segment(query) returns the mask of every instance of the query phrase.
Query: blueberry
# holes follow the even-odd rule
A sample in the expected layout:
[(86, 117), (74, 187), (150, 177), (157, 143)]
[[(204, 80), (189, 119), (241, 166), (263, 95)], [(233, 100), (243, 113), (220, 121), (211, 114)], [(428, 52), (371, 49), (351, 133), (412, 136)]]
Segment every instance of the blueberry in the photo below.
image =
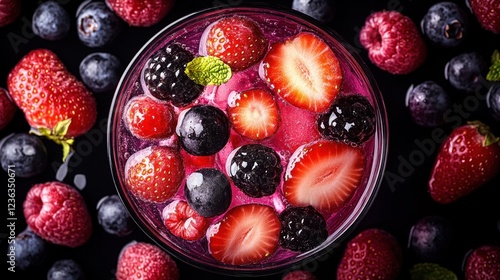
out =
[(193, 155), (200, 156), (212, 155), (221, 150), (226, 144), (229, 139), (230, 128), (229, 125), (229, 120), (223, 111), (211, 105), (196, 105), (182, 112), (179, 118), (176, 132), (179, 137), (182, 148), (187, 152)]
[(469, 29), (469, 21), (467, 13), (456, 4), (451, 2), (440, 2), (430, 7), (421, 22), (421, 28), (423, 32), (431, 42), (440, 47), (453, 47), (458, 45), (463, 41), (467, 34)]
[(490, 87), (487, 94), (486, 101), (487, 102), (487, 106), (492, 117), (498, 121), (500, 121), (500, 83), (495, 83), (490, 86)]
[(23, 270), (27, 270), (37, 266), (44, 260), (47, 255), (48, 250), (48, 246), (46, 242), (28, 228), (17, 235), (13, 244), (15, 249), (15, 256), (16, 268)]
[(55, 1), (48, 1), (39, 5), (36, 9), (33, 15), (32, 20), (32, 29), (34, 34), (44, 39), (49, 40), (58, 40), (64, 38), (68, 34), (70, 26), (70, 18), (68, 14), (64, 8)]
[(114, 12), (110, 10), (104, 2), (93, 2), (91, 0), (80, 3), (77, 13), (77, 26), (79, 39), (83, 42), (83, 44), (89, 47), (101, 47), (110, 43), (118, 34), (121, 29), (121, 20)]
[(114, 90), (120, 78), (122, 65), (117, 57), (109, 53), (97, 52), (88, 55), (82, 60), (79, 66), (79, 70), (81, 78), (85, 85), (92, 91), (98, 93)]
[(231, 195), (232, 195), (230, 183), (226, 176), (219, 170), (211, 168), (204, 168), (191, 173), (187, 178), (184, 190), (187, 202), (199, 215), (206, 217), (213, 217), (224, 213), (228, 208), (231, 202)]
[(72, 259), (62, 259), (64, 260), (59, 260), (54, 263), (49, 270), (47, 274), (47, 280), (82, 280), (86, 279), (83, 271), (81, 266)]
[(300, 12), (312, 17), (319, 21), (326, 23), (332, 21), (334, 12), (333, 5), (333, 0), (294, 0), (292, 4), (292, 9)]
[(134, 228), (134, 223), (131, 217), (117, 194), (104, 197), (100, 200), (97, 206), (97, 214), (98, 222), (107, 233), (119, 236), (121, 237), (130, 234)]
[(482, 81), (487, 69), (487, 65), (479, 53), (476, 52), (464, 53), (454, 57), (445, 65), (445, 77), (455, 89), (465, 92), (473, 92), (479, 89), (482, 85)]
[(6, 171), (10, 169), (15, 171), (16, 176), (24, 178), (32, 177), (41, 173), (45, 168), (47, 164), (47, 150), (40, 138), (35, 135), (24, 133), (19, 133), (6, 136), (2, 142), (0, 149), (0, 161), (2, 168)]
[(446, 259), (450, 252), (454, 235), (452, 226), (450, 222), (444, 218), (439, 216), (426, 216), (417, 221), (413, 226), (410, 232), (409, 246), (411, 250), (419, 260), (423, 261), (436, 262)]
[(415, 86), (412, 85), (407, 92), (406, 99), (406, 105), (410, 112), (412, 118), (415, 123), (421, 126), (428, 127), (435, 127), (444, 124), (444, 114), (451, 106), (451, 99), (448, 93), (439, 85), (433, 81), (426, 81)]

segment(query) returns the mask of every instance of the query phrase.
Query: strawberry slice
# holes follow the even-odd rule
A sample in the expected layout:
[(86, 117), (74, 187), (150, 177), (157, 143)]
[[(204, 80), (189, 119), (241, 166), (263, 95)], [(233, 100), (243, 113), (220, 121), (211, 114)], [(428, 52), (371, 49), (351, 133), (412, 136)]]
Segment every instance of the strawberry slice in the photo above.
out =
[(359, 183), (364, 171), (364, 155), (361, 149), (340, 142), (320, 141), (317, 142), (299, 147), (292, 156), (287, 167), (283, 189), (284, 197), (292, 204), (298, 206), (306, 206), (310, 205), (319, 211), (334, 212), (343, 206), (353, 194)]
[(334, 53), (328, 45), (318, 37), (310, 33), (302, 32), (295, 36), (288, 39), (283, 42), (274, 43), (266, 56), (265, 56), (261, 65), (261, 72), (270, 85), (273, 90), (288, 102), (298, 107), (315, 112), (321, 112), (327, 109), (339, 91), (342, 80), (342, 70), (339, 61)]
[(278, 247), (279, 236), (281, 228), (279, 219), (273, 208), (269, 206), (257, 204), (247, 204), (238, 206), (229, 210), (221, 221), (209, 228), (207, 236), (208, 236), (209, 250), (213, 257), (221, 262), (233, 265), (241, 265), (253, 263), (261, 261), (270, 256)]
[(260, 140), (272, 136), (278, 128), (280, 120), (278, 107), (272, 94), (262, 89), (253, 89), (240, 92), (233, 92), (228, 99), (228, 116), (232, 124), (235, 131), (244, 136), (254, 140)]
[(198, 214), (195, 210), (190, 207), (186, 201), (174, 200), (165, 207), (162, 212), (162, 217), (165, 225), (173, 235), (174, 235), (188, 241), (194, 241), (199, 239), (205, 234), (209, 224), (206, 218)]

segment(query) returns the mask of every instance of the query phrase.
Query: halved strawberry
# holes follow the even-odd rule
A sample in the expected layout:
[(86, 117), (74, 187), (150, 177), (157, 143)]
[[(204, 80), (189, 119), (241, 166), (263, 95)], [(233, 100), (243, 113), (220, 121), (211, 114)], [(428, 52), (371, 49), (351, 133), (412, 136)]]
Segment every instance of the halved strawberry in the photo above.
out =
[(292, 204), (298, 206), (306, 206), (310, 205), (319, 211), (333, 212), (337, 210), (345, 204), (352, 195), (358, 186), (364, 171), (365, 158), (362, 150), (340, 142), (323, 141), (319, 141), (314, 143), (305, 145), (298, 148), (292, 156), (287, 167), (283, 189), (284, 197)]
[(249, 264), (261, 261), (270, 256), (278, 247), (279, 236), (281, 228), (278, 216), (272, 207), (258, 204), (248, 204), (235, 207), (229, 210), (220, 222), (210, 227), (208, 231), (208, 236), (209, 250), (213, 257), (221, 262), (233, 265), (242, 265)]
[(228, 99), (228, 116), (232, 124), (235, 131), (244, 136), (254, 140), (261, 140), (272, 136), (278, 128), (280, 121), (280, 116), (277, 104), (276, 103), (272, 94), (262, 89), (252, 89), (240, 92), (233, 92)]
[(318, 37), (310, 33), (302, 32), (295, 36), (288, 39), (283, 42), (274, 43), (261, 64), (261, 72), (265, 79), (273, 90), (288, 102), (298, 107), (306, 109), (315, 112), (321, 112), (327, 109), (339, 91), (342, 80), (342, 70), (338, 59), (330, 47), (322, 40)]
[(192, 241), (200, 239), (205, 234), (209, 224), (206, 218), (198, 214), (195, 210), (190, 207), (186, 201), (178, 200), (174, 200), (165, 207), (162, 212), (162, 217), (165, 225), (172, 234), (188, 241)]

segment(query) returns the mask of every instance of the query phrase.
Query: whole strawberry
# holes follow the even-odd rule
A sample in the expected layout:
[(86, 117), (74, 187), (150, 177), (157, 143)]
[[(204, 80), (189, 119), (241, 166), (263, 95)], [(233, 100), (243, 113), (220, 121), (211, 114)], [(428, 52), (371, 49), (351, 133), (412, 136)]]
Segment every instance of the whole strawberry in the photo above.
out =
[(121, 18), (131, 26), (144, 27), (151, 26), (158, 23), (159, 21), (163, 19), (173, 6), (175, 2), (174, 0), (106, 0), (107, 5)]
[(415, 70), (424, 63), (427, 55), (427, 47), (421, 34), (412, 19), (396, 11), (381, 11), (375, 12), (368, 16), (360, 32), (359, 37), (360, 42), (364, 48), (368, 50), (369, 59), (378, 67), (392, 74), (407, 74)]
[(0, 27), (6, 26), (16, 20), (19, 15), (20, 15), (21, 11), (21, 0), (0, 0)]
[(485, 29), (497, 34), (500, 34), (500, 0), (467, 0), (468, 4), (472, 12), (476, 17), (481, 26)]
[(500, 146), (498, 142), (499, 139), (493, 136), (489, 131), (489, 126), (477, 121), (455, 128), (443, 143), (437, 156), (432, 172), (428, 187), (431, 197), (437, 202), (445, 204), (453, 202), (467, 195), (486, 183), (500, 173)]
[(465, 280), (496, 280), (500, 275), (500, 247), (492, 245), (484, 245), (475, 249), (467, 256), (465, 266)]
[(307, 270), (297, 270), (295, 271), (291, 271), (285, 274), (282, 278), (282, 280), (315, 280), (317, 279), (313, 273)]
[(17, 110), (15, 105), (13, 102), (10, 98), (7, 91), (3, 88), (0, 88), (0, 130), (2, 129), (10, 123), (14, 117), (15, 113)]
[(88, 241), (92, 233), (92, 227), (91, 218), (83, 198), (78, 190), (66, 184), (55, 181), (34, 185), (28, 192), (23, 205), (24, 216), (28, 225), (32, 231), (44, 239), (55, 244), (71, 247), (81, 246)]
[(337, 280), (358, 279), (382, 279), (387, 280), (396, 279), (400, 272), (402, 264), (402, 248), (394, 236), (385, 230), (375, 228), (371, 228), (363, 231), (348, 242), (343, 256), (337, 270)]
[(123, 280), (138, 279), (147, 280), (175, 280), (179, 279), (179, 270), (174, 260), (165, 252), (158, 247), (148, 243), (139, 242), (135, 243), (129, 243), (123, 248), (119, 256), (116, 272), (116, 280)]

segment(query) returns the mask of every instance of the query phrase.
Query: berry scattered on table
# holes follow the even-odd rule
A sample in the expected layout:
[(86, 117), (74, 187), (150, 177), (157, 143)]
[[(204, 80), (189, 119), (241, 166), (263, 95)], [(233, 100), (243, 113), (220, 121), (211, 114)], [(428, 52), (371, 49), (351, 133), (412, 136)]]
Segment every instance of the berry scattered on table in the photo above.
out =
[(175, 261), (164, 251), (155, 245), (143, 242), (132, 242), (124, 246), (119, 256), (116, 271), (116, 279), (120, 280), (135, 279), (139, 274), (142, 279), (169, 280), (179, 280), (179, 270)]
[(433, 81), (429, 80), (416, 85), (411, 85), (407, 92), (406, 99), (406, 105), (410, 113), (412, 120), (417, 124), (424, 127), (436, 127), (445, 123), (445, 112), (451, 108), (452, 104), (451, 98), (447, 91), (440, 85)]
[(52, 243), (69, 247), (77, 247), (86, 243), (89, 239), (93, 230), (91, 218), (82, 195), (74, 188), (61, 182), (51, 182), (41, 183), (33, 185), (27, 194), (23, 206), (24, 216), (28, 225), (32, 231), (44, 239)]
[(269, 83), (270, 88), (290, 104), (316, 113), (321, 112), (327, 109), (339, 91), (343, 76), (341, 67), (337, 57), (327, 44), (321, 39), (315, 35), (307, 32), (302, 32), (282, 42), (276, 42), (271, 46), (269, 51), (262, 60), (261, 65), (262, 78)]
[(500, 83), (496, 83), (491, 85), (487, 93), (486, 99), (487, 105), (487, 106), (492, 117), (498, 121), (500, 121)]
[(468, 195), (492, 179), (500, 173), (500, 146), (497, 138), (489, 131), (489, 127), (479, 121), (475, 121), (455, 128), (447, 137), (440, 148), (438, 152), (428, 185), (428, 189), (432, 198), (439, 203), (448, 204)]
[(493, 279), (497, 278), (500, 274), (500, 247), (493, 245), (483, 245), (472, 250), (465, 258), (465, 264), (464, 269), (465, 279), (470, 280), (476, 280)]
[(264, 260), (274, 253), (278, 246), (280, 231), (280, 222), (278, 216), (272, 207), (259, 204), (243, 204), (235, 207), (229, 210), (219, 222), (210, 226), (207, 232), (208, 244), (210, 254), (217, 260), (227, 264), (236, 265), (242, 265), (256, 263)]
[(451, 2), (438, 2), (430, 7), (421, 22), (422, 33), (433, 43), (437, 46), (446, 48), (458, 46), (460, 44), (465, 40), (469, 32), (469, 20), (468, 15), (458, 4)]
[(280, 238), (279, 245), (293, 251), (306, 252), (316, 247), (326, 240), (328, 236), (328, 232), (326, 228), (326, 222), (323, 216), (311, 206), (304, 207), (288, 207), (280, 213), (279, 218), (281, 225)]
[(427, 47), (423, 38), (420, 32), (411, 18), (397, 11), (380, 11), (372, 13), (368, 16), (360, 32), (359, 37), (360, 42), (364, 48), (368, 50), (368, 56), (371, 62), (381, 69), (393, 74), (408, 74), (414, 71), (418, 68), (425, 62), (427, 55)]
[(467, 0), (466, 2), (480, 24), (484, 29), (492, 32), (496, 34), (500, 34), (500, 2), (496, 0)]
[(36, 267), (42, 263), (46, 258), (49, 252), (48, 244), (41, 238), (32, 231), (28, 227), (16, 236), (13, 245), (15, 249), (15, 260), (16, 268), (20, 270), (27, 270)]
[(108, 45), (117, 37), (120, 32), (122, 27), (122, 23), (118, 16), (112, 11), (108, 7), (103, 1), (85, 1), (80, 4), (77, 13), (77, 20), (76, 25), (79, 39), (85, 46), (93, 48), (102, 47)]
[(118, 196), (119, 195), (114, 194), (101, 198), (97, 205), (97, 220), (105, 232), (121, 237), (128, 235), (132, 232), (135, 227), (134, 221), (132, 219), (129, 213)]
[(165, 225), (170, 232), (174, 235), (188, 241), (194, 241), (204, 237), (209, 224), (208, 220), (192, 209), (186, 201), (178, 200), (172, 200), (162, 211), (162, 218)]
[(409, 247), (419, 261), (430, 262), (437, 262), (445, 260), (446, 258), (450, 256), (450, 251), (455, 235), (451, 222), (440, 216), (430, 215), (432, 216), (426, 216), (418, 220), (411, 228), (409, 238)]
[(231, 184), (225, 174), (218, 170), (213, 168), (202, 168), (192, 173), (187, 177), (184, 192), (188, 204), (199, 214), (204, 217), (213, 217), (222, 214), (229, 208), (232, 198)]
[(122, 66), (120, 60), (115, 56), (109, 53), (101, 52), (96, 52), (88, 55), (80, 62), (79, 69), (79, 73), (83, 83), (94, 93), (98, 93), (112, 91), (116, 88), (122, 73)]
[(474, 92), (483, 86), (483, 82), (488, 70), (486, 63), (481, 55), (477, 52), (466, 52), (468, 53), (463, 53), (451, 58), (445, 66), (445, 78), (457, 90), (465, 92)]
[(313, 273), (307, 270), (295, 270), (297, 271), (293, 271), (286, 273), (284, 276), (283, 274), (282, 280), (315, 280), (317, 279)]
[(184, 166), (179, 152), (164, 146), (150, 146), (134, 153), (128, 159), (125, 166), (125, 181), (127, 189), (134, 195), (143, 200), (155, 202), (164, 202), (175, 194), (179, 188), (184, 177)]
[(32, 29), (34, 34), (44, 39), (49, 40), (59, 40), (67, 36), (69, 32), (70, 28), (70, 19), (69, 15), (65, 9), (57, 2), (53, 0), (41, 3), (36, 9), (33, 15), (32, 20)]
[(7, 25), (13, 22), (20, 16), (22, 9), (21, 0), (3, 0), (1, 1), (0, 2), (0, 27), (6, 26)]
[(338, 96), (333, 102), (327, 112), (320, 115), (317, 122), (319, 131), (323, 137), (330, 140), (341, 141), (350, 144), (360, 144), (366, 141), (374, 134), (376, 125), (375, 116), (375, 111), (369, 100), (363, 96), (355, 94), (350, 94), (348, 95)]
[(14, 118), (17, 108), (15, 104), (11, 99), (6, 89), (2, 88), (0, 88), (0, 130), (1, 130), (7, 126)]
[(296, 10), (309, 16), (319, 21), (324, 23), (328, 23), (332, 21), (334, 14), (334, 0), (294, 0), (292, 3), (292, 9)]
[(106, 4), (123, 20), (131, 26), (142, 27), (146, 27), (154, 25), (160, 22), (168, 13), (172, 8), (176, 0), (105, 0)]
[(77, 262), (72, 259), (61, 259), (63, 260), (58, 260), (54, 262), (47, 273), (47, 280), (83, 280), (87, 279), (84, 272), (83, 268)]
[(345, 250), (337, 270), (337, 280), (357, 279), (370, 274), (370, 279), (378, 279), (393, 280), (397, 278), (402, 268), (402, 262), (403, 254), (402, 249), (396, 238), (390, 233), (384, 230), (376, 228), (370, 228), (363, 231), (347, 242)]
[(172, 102), (173, 106), (182, 107), (188, 105), (194, 101), (202, 92), (204, 88), (202, 85), (197, 84), (187, 76), (184, 72), (188, 63), (194, 59), (194, 55), (187, 50), (182, 46), (175, 43), (157, 51), (148, 61), (145, 66), (143, 78), (146, 87), (151, 95), (158, 99)]
[(15, 171), (15, 175), (21, 178), (26, 178), (35, 176), (41, 174), (45, 169), (47, 165), (47, 150), (45, 145), (41, 139), (36, 135), (25, 133), (15, 133), (5, 137), (0, 144), (0, 161), (3, 170), (7, 172), (10, 169)]

